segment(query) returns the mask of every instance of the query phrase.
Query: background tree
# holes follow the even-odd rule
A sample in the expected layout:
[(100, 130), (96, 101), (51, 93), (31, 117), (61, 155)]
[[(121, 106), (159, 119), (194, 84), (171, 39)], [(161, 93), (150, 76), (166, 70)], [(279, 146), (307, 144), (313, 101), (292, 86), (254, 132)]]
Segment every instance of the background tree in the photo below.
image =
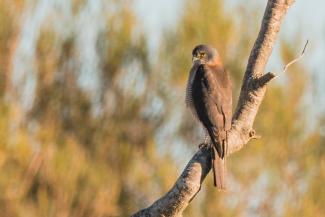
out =
[[(126, 216), (150, 204), (170, 188), (201, 140), (203, 135), (186, 110), (184, 102), (185, 86), (191, 62), (190, 53), (195, 44), (207, 42), (216, 46), (233, 77), (236, 99), (249, 50), (257, 33), (258, 21), (255, 17), (256, 12), (240, 12), (237, 18), (226, 12), (223, 0), (188, 1), (174, 27), (165, 32), (157, 53), (152, 54), (147, 45), (147, 38), (133, 10), (131, 1), (109, 1), (107, 16), (102, 16), (105, 26), (97, 32), (94, 41), (98, 58), (98, 70), (89, 77), (82, 75), (80, 56), (84, 51), (77, 44), (81, 37), (72, 26), (76, 25), (88, 3), (83, 1), (67, 1), (71, 6), (71, 20), (64, 25), (69, 31), (63, 34), (53, 20), (58, 20), (62, 15), (59, 9), (44, 18), (34, 48), (33, 61), (27, 64), (34, 70), (25, 69), (22, 83), (15, 83), (17, 75), (13, 69), (20, 39), (23, 29), (23, 15), (32, 6), (37, 6), (38, 2), (10, 1), (0, 1), (0, 170), (0, 212), (2, 216)], [(302, 62), (291, 67), (284, 77), (271, 85), (256, 119), (255, 126), (262, 139), (251, 143), (239, 153), (231, 156), (228, 161), (230, 191), (223, 193), (217, 192), (212, 186), (212, 179), (209, 175), (201, 191), (185, 212), (183, 216), (270, 216), (322, 216), (325, 212), (322, 205), (325, 200), (322, 185), (324, 178), (324, 136), (321, 131), (324, 127), (324, 122), (314, 123), (317, 127), (310, 129), (308, 116), (309, 108), (304, 102), (304, 97), (310, 82), (307, 71)], [(281, 41), (281, 59), (286, 62), (299, 52), (300, 41)], [(95, 75), (99, 78), (96, 83), (94, 92), (82, 86), (83, 82)], [(26, 108), (21, 101), (28, 95), (33, 96)], [(35, 83), (35, 90), (25, 87)], [(157, 55), (160, 61), (154, 61)], [(204, 17), (200, 11), (205, 11)]]

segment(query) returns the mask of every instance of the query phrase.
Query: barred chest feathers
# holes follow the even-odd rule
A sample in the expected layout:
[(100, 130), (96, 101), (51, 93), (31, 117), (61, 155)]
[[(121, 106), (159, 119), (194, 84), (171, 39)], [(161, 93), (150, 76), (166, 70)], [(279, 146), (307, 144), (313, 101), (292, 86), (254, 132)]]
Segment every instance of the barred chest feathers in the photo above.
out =
[(190, 110), (192, 114), (196, 120), (199, 120), (198, 117), (197, 113), (194, 107), (193, 100), (192, 92), (193, 90), (193, 84), (196, 74), (197, 71), (199, 66), (195, 67), (194, 66), (190, 72), (189, 78), (187, 82), (186, 93), (185, 101), (186, 105)]

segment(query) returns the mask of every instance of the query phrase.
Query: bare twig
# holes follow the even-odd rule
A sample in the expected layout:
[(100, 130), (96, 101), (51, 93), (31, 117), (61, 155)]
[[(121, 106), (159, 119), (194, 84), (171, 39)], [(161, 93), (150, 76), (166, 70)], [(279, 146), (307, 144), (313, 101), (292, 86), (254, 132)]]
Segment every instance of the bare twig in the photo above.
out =
[[(257, 86), (264, 86), (274, 78), (278, 77), (278, 75), (272, 72), (268, 72), (257, 79), (256, 82)], [(309, 41), (307, 40), (301, 53), (299, 56), (288, 63), (283, 67), (283, 69), (282, 73), (285, 73), (288, 68), (293, 64), (300, 60), (304, 55), (305, 51)]]
[(274, 78), (277, 76), (276, 74), (272, 72), (269, 72), (263, 75), (259, 78), (258, 78), (256, 82), (258, 87), (260, 87), (264, 86)]
[(298, 57), (286, 64), (283, 69), (283, 73), (286, 72), (286, 71), (288, 68), (289, 67), (293, 64), (300, 60), (304, 55), (305, 51), (309, 41), (307, 40), (301, 53)]

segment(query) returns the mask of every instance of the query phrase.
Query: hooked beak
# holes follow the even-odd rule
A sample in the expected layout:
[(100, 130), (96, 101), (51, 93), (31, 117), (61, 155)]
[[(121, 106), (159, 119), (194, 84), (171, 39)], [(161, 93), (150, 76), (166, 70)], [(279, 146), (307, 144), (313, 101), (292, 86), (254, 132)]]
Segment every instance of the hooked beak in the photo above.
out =
[(206, 63), (205, 60), (202, 59), (198, 57), (194, 56), (192, 58), (192, 63), (195, 64), (201, 64), (199, 65), (204, 64)]
[(196, 61), (201, 59), (195, 56), (192, 57), (192, 62), (194, 63)]

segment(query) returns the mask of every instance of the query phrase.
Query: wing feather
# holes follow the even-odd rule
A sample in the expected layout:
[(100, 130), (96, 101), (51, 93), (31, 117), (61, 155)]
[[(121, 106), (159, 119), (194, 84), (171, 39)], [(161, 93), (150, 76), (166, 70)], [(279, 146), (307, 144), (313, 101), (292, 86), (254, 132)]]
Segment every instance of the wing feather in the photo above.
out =
[[(204, 71), (207, 87), (208, 92), (207, 97), (210, 99), (206, 101), (212, 102), (211, 101), (215, 104), (208, 106), (207, 111), (212, 110), (215, 105), (218, 111), (212, 112), (213, 114), (209, 115), (211, 119), (212, 124), (219, 130), (229, 130), (231, 126), (232, 106), (232, 87), (230, 78), (228, 72), (223, 69), (225, 68), (219, 67), (210, 67), (207, 65), (205, 65), (202, 70)], [(220, 117), (217, 115), (222, 115), (222, 119), (220, 121)]]

